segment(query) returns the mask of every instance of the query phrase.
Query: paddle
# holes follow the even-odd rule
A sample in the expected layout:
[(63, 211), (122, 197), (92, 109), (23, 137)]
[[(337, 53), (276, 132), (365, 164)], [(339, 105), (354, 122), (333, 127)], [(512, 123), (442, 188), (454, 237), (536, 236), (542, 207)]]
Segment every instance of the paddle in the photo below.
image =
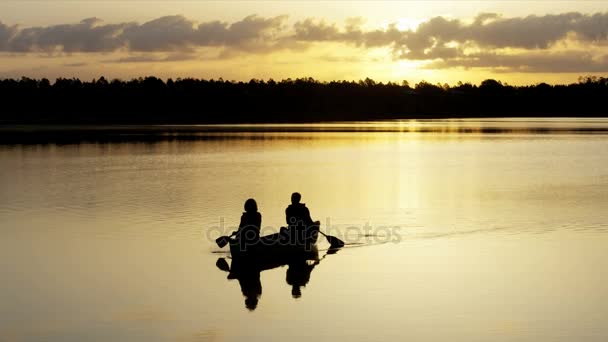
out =
[(341, 240), (334, 236), (328, 235), (324, 233), (319, 230), (319, 234), (320, 233), (325, 236), (329, 244), (331, 249), (336, 249), (344, 247), (345, 243)]
[(230, 242), (230, 238), (236, 234), (236, 232), (234, 232), (229, 236), (222, 236), (216, 239), (215, 241), (219, 248), (223, 248), (225, 246)]
[[(328, 235), (319, 230), (319, 234), (320, 233), (325, 236), (327, 240), (330, 245), (330, 248), (334, 249), (341, 248), (345, 246), (345, 243), (341, 240), (334, 236)], [(227, 245), (230, 241), (230, 237), (234, 236), (237, 232), (233, 232), (230, 236), (222, 236), (216, 239), (215, 241), (219, 248), (222, 248)]]
[(228, 272), (230, 271), (230, 267), (225, 258), (218, 258), (216, 265), (219, 269), (223, 271)]

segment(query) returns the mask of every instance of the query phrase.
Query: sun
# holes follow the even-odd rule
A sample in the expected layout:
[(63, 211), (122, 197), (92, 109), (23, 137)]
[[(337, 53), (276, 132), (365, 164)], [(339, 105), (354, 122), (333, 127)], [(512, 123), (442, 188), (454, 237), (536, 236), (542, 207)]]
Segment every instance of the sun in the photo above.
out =
[(425, 21), (425, 19), (415, 18), (401, 18), (397, 20), (396, 24), (396, 28), (402, 31), (405, 31), (410, 30), (415, 31), (420, 24)]

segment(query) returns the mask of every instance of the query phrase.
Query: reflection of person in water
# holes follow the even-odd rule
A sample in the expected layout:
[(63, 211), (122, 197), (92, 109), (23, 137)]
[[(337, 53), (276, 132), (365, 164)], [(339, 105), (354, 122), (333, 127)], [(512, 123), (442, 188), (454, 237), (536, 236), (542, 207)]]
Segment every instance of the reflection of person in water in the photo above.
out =
[(300, 260), (295, 260), (290, 263), (286, 273), (286, 280), (287, 284), (291, 285), (292, 289), (291, 293), (293, 298), (301, 298), (301, 288), (306, 286), (310, 279), (311, 273), (315, 266), (318, 265), (319, 261), (309, 264), (307, 260), (303, 259), (298, 259)]
[(246, 308), (253, 312), (257, 307), (258, 301), (262, 293), (262, 287), (260, 279), (260, 270), (245, 270), (237, 276), (241, 289), (242, 293), (245, 297), (245, 304)]
[(252, 311), (256, 309), (260, 297), (262, 293), (262, 287), (260, 279), (260, 269), (254, 265), (243, 264), (232, 262), (232, 267), (230, 267), (224, 258), (219, 258), (216, 263), (216, 265), (221, 271), (229, 272), (228, 279), (237, 279), (241, 288), (241, 292), (245, 298), (245, 304), (246, 308)]
[[(266, 269), (257, 267), (255, 264), (247, 263), (243, 263), (232, 261), (232, 267), (230, 267), (225, 258), (219, 258), (215, 264), (221, 271), (229, 272), (228, 279), (237, 279), (241, 288), (241, 292), (245, 298), (245, 307), (251, 311), (256, 310), (260, 296), (262, 295), (262, 286), (260, 278), (261, 272)], [(319, 264), (320, 260), (308, 260), (304, 259), (293, 259), (288, 264), (288, 268), (286, 272), (286, 282), (293, 287), (291, 293), (293, 298), (299, 298), (302, 296), (301, 287), (305, 287), (308, 283), (311, 277), (311, 273), (315, 266)], [(276, 265), (274, 268), (285, 265)]]

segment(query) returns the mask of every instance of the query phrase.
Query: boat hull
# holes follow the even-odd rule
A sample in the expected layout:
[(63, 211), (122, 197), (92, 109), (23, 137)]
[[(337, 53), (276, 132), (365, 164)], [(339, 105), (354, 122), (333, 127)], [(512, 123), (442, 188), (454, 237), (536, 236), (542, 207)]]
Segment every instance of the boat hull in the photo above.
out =
[(291, 231), (286, 231), (261, 237), (257, 243), (244, 245), (239, 244), (237, 240), (230, 241), (230, 249), (233, 260), (239, 259), (239, 261), (248, 260), (263, 263), (267, 261), (271, 263), (287, 264), (292, 259), (301, 259), (316, 260), (318, 257), (318, 251), (316, 244), (319, 232), (319, 223), (306, 229), (302, 236), (297, 236)]

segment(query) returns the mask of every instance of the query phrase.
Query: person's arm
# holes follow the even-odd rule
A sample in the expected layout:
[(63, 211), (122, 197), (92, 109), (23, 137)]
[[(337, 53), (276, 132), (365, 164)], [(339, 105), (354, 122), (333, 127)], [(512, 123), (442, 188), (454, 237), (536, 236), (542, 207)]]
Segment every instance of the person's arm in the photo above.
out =
[(247, 229), (255, 234), (254, 236), (250, 236), (250, 238), (254, 241), (258, 239), (259, 239), (260, 235), (261, 225), (261, 219), (262, 219), (261, 215), (258, 211), (251, 219), (251, 221), (248, 228)]
[(240, 223), (238, 229), (240, 230), (246, 225), (245, 218), (245, 213), (243, 213), (240, 219)]
[(261, 229), (261, 225), (262, 217), (260, 213), (257, 213), (256, 218), (256, 224), (255, 224), (258, 231), (262, 230)]
[(313, 224), (314, 223), (310, 215), (310, 212), (308, 208), (306, 206), (305, 209), (305, 217), (307, 221), (306, 224), (309, 226)]
[(237, 229), (238, 230), (234, 232), (234, 236), (238, 238), (240, 235), (244, 226), (245, 222), (244, 223), (245, 214), (242, 214), (240, 221), (240, 223)]

